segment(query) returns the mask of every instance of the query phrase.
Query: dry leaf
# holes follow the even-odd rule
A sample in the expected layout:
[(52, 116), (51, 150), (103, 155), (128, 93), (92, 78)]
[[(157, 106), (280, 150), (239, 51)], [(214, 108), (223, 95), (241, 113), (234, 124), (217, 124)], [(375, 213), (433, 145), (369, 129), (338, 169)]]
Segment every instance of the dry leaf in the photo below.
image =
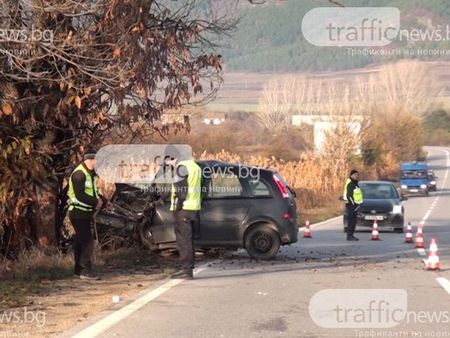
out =
[(82, 105), (81, 98), (78, 96), (76, 96), (75, 99), (75, 104), (78, 109), (81, 109), (81, 103)]
[(115, 50), (114, 48), (113, 55), (115, 57), (120, 57), (121, 50), (118, 46)]
[(12, 108), (11, 104), (7, 103), (5, 103), (1, 108), (1, 109), (3, 113), (4, 114), (8, 116), (12, 114), (13, 111)]
[(69, 105), (70, 105), (75, 98), (75, 96), (69, 96), (66, 101), (66, 104)]

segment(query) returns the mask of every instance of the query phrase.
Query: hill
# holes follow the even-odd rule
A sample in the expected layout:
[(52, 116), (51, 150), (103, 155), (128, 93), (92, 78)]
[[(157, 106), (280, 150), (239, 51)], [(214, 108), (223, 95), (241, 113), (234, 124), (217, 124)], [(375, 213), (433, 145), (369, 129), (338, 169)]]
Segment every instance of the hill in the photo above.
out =
[[(304, 15), (311, 9), (318, 6), (331, 6), (327, 0), (268, 0), (267, 4), (254, 6), (242, 5), (238, 12), (240, 20), (236, 30), (231, 37), (226, 38), (219, 42), (222, 46), (220, 52), (224, 58), (228, 71), (251, 71), (255, 72), (268, 71), (296, 72), (301, 71), (332, 71), (359, 68), (376, 63), (383, 63), (402, 57), (358, 56), (349, 56), (346, 48), (316, 47), (310, 44), (305, 40), (301, 31), (301, 22)], [(426, 1), (414, 0), (339, 0), (346, 7), (357, 6), (374, 7), (389, 6), (397, 7), (401, 10), (402, 28), (413, 28), (422, 29), (448, 24), (450, 17), (450, 5), (447, 0), (430, 0)], [(449, 41), (420, 43), (413, 46), (399, 42), (392, 45), (402, 49), (415, 48), (419, 46), (425, 48), (446, 48)], [(428, 60), (442, 60), (450, 57), (440, 55), (433, 57), (422, 57)], [(212, 5), (215, 0), (209, 0)]]

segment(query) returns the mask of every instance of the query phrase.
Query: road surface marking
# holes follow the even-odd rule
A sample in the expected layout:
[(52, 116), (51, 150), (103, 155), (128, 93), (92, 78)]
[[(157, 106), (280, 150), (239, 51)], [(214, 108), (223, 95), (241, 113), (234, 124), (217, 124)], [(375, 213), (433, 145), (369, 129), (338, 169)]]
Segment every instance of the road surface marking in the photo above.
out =
[[(439, 200), (443, 191), (442, 191), (445, 187), (448, 176), (450, 164), (450, 155), (449, 151), (445, 151), (446, 157), (446, 169), (443, 182), (442, 183), (441, 189), (438, 193), (438, 196), (435, 197), (431, 205), (425, 214), (421, 221), (421, 223), (425, 223), (428, 219)], [(417, 251), (418, 252), (420, 256), (426, 256), (426, 252), (424, 248), (418, 248)]]
[[(445, 149), (446, 159), (446, 169), (443, 182), (442, 180), (441, 190), (438, 193), (438, 195), (433, 201), (430, 207), (424, 216), (421, 222), (425, 222), (429, 217), (431, 215), (432, 211), (438, 202), (445, 188), (449, 173), (450, 163), (450, 152)], [(436, 278), (437, 282), (450, 294), (450, 282), (446, 278), (440, 277)], [(418, 248), (417, 251), (420, 256), (426, 256), (426, 252), (424, 248)], [(423, 263), (427, 264), (427, 260), (423, 259)]]
[(450, 294), (450, 281), (445, 278), (441, 277), (437, 277), (439, 278), (436, 278), (437, 282)]
[[(170, 281), (144, 295), (133, 302), (116, 311), (81, 331), (72, 337), (78, 338), (91, 337), (95, 337), (113, 326), (139, 309), (163, 294), (184, 281), (183, 279), (174, 279)], [(194, 273), (199, 273), (207, 269), (213, 262), (208, 262), (199, 267), (194, 270)], [(310, 227), (313, 228), (335, 220), (343, 216), (337, 216), (337, 217), (326, 220), (322, 222), (311, 225)], [(298, 230), (303, 231), (304, 227)]]
[(178, 279), (174, 279), (153, 290), (126, 306), (116, 311), (83, 330), (77, 334), (72, 337), (76, 338), (95, 337), (106, 330), (119, 322), (150, 302), (166, 292), (175, 286), (181, 283), (184, 280)]
[[(337, 216), (333, 218), (331, 218), (329, 219), (321, 222), (310, 225), (310, 228), (314, 228), (321, 225), (337, 220), (343, 216)], [(299, 228), (299, 232), (300, 232), (304, 231), (305, 227), (306, 226), (303, 226)]]
[[(94, 323), (73, 336), (75, 338), (95, 337), (121, 321), (136, 311), (184, 281), (183, 279), (174, 279), (167, 282), (161, 286), (151, 291), (129, 304)], [(195, 275), (207, 269), (214, 261), (203, 264), (194, 270)], [(314, 224), (310, 226), (312, 228), (338, 219), (343, 216), (339, 216)], [(305, 228), (303, 227), (298, 230), (301, 231)]]
[(424, 216), (421, 222), (424, 223), (429, 217), (431, 213), (431, 210), (429, 209)]
[[(73, 336), (75, 338), (86, 338), (95, 337), (121, 321), (133, 313), (171, 289), (184, 281), (183, 279), (173, 279), (147, 293), (131, 303), (103, 318)], [(205, 270), (211, 261), (200, 266), (194, 270), (194, 273), (199, 273)]]

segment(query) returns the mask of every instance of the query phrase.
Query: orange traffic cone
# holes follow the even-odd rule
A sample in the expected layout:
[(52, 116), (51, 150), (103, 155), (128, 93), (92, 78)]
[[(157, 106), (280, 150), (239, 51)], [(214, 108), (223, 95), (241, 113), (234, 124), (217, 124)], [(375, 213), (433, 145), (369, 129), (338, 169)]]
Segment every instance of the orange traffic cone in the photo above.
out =
[(302, 237), (307, 238), (312, 238), (312, 233), (310, 227), (309, 221), (307, 219), (305, 223), (304, 236)]
[(439, 260), (437, 244), (435, 239), (433, 238), (431, 241), (429, 250), (429, 254), (428, 259), (426, 262), (426, 268), (429, 270), (440, 270), (440, 264)]
[(418, 227), (415, 240), (416, 248), (424, 248), (424, 244), (423, 227), (423, 223), (420, 223)]
[(405, 238), (405, 243), (413, 243), (413, 239), (412, 228), (411, 223), (409, 222), (406, 229)]
[(379, 237), (378, 225), (376, 221), (375, 220), (373, 224), (371, 240), (377, 240), (381, 239)]

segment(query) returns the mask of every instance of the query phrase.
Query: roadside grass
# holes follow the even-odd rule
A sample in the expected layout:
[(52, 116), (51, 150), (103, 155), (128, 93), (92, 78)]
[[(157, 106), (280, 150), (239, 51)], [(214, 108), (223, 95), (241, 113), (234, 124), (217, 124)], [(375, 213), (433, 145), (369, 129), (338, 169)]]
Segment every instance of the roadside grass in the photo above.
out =
[(326, 200), (322, 206), (313, 208), (305, 209), (300, 208), (299, 213), (300, 213), (299, 226), (304, 226), (307, 219), (311, 224), (318, 223), (337, 216), (342, 215), (343, 202), (336, 200)]
[(162, 274), (164, 277), (168, 277), (173, 274), (176, 270), (174, 267), (165, 267), (167, 268), (163, 268), (162, 273)]
[(2, 280), (0, 284), (0, 310), (5, 309), (27, 305), (27, 295), (36, 292), (36, 284), (29, 281), (6, 280)]
[(40, 289), (40, 281), (45, 280), (53, 280), (69, 278), (72, 274), (72, 260), (68, 255), (64, 255), (56, 249), (48, 248), (44, 249), (34, 248), (30, 250), (21, 252), (14, 261), (4, 260), (0, 263), (0, 274), (2, 278), (0, 285), (0, 308), (8, 308), (26, 305), (28, 303), (27, 299), (27, 295), (39, 293)]
[(47, 248), (33, 248), (27, 251), (22, 251), (14, 262), (4, 263), (9, 265), (9, 270), (6, 274), (6, 279), (13, 279), (33, 282), (44, 279), (53, 280), (66, 278), (72, 276), (72, 256), (64, 254), (56, 248), (49, 247)]

